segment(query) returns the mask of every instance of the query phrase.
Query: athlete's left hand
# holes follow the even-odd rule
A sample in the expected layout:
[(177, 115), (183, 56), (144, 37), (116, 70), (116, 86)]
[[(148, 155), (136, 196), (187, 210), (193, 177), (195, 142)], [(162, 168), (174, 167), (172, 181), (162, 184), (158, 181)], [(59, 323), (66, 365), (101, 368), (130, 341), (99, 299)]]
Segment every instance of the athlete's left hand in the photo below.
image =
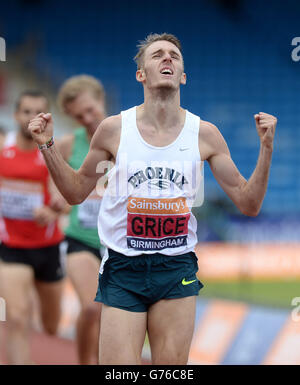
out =
[(257, 131), (261, 141), (261, 144), (270, 149), (273, 150), (273, 144), (276, 126), (277, 124), (277, 118), (269, 114), (262, 112), (258, 113), (260, 114), (255, 114), (254, 117), (255, 118)]
[(69, 207), (70, 207), (62, 196), (57, 194), (53, 194), (51, 198), (49, 203), (49, 207), (54, 211), (59, 214), (64, 213), (68, 213), (69, 211)]
[(51, 209), (51, 208), (47, 206), (43, 206), (34, 210), (34, 219), (37, 224), (41, 226), (46, 226), (54, 222), (58, 217), (58, 213)]

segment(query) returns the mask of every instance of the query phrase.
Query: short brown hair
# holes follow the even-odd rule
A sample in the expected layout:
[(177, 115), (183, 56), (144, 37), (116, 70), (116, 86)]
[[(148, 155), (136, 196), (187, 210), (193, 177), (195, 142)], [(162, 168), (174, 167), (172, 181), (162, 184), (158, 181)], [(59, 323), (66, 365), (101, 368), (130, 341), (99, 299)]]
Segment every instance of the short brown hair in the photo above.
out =
[(105, 93), (104, 88), (101, 82), (92, 76), (86, 75), (77, 75), (79, 76), (74, 76), (66, 80), (61, 87), (58, 94), (58, 104), (60, 108), (64, 111), (67, 104), (75, 100), (78, 96), (80, 94), (85, 91), (90, 91), (96, 99), (103, 100), (105, 103)]
[(134, 60), (137, 64), (137, 68), (140, 69), (143, 63), (143, 59), (145, 51), (151, 44), (157, 41), (167, 41), (172, 43), (178, 48), (182, 55), (182, 48), (181, 43), (177, 37), (172, 34), (166, 33), (159, 34), (155, 33), (156, 34), (149, 34), (144, 40), (139, 42), (137, 46), (138, 50), (138, 52), (134, 58)]
[(44, 98), (47, 104), (47, 107), (49, 107), (49, 100), (45, 94), (42, 91), (38, 90), (26, 90), (21, 93), (16, 101), (15, 106), (15, 110), (18, 111), (22, 102), (22, 99), (25, 97), (40, 98)]

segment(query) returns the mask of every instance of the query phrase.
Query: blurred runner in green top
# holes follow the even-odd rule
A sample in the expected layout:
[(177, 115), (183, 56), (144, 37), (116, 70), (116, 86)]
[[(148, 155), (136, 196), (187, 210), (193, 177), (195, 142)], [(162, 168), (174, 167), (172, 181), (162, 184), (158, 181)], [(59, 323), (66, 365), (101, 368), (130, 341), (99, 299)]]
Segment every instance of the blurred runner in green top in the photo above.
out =
[[(67, 272), (81, 303), (81, 310), (77, 324), (77, 344), (80, 364), (92, 364), (97, 362), (99, 326), (101, 309), (94, 299), (97, 288), (97, 279), (101, 259), (100, 244), (97, 228), (97, 220), (101, 202), (101, 198), (93, 191), (87, 199), (81, 204), (71, 208), (69, 224), (65, 231), (68, 244)], [(101, 121), (106, 117), (105, 94), (103, 86), (96, 78), (85, 75), (71, 77), (63, 83), (58, 96), (58, 103), (63, 111), (82, 126), (76, 129), (74, 133), (63, 137), (59, 143), (59, 148), (65, 160), (75, 169), (79, 169), (88, 152), (91, 139)]]

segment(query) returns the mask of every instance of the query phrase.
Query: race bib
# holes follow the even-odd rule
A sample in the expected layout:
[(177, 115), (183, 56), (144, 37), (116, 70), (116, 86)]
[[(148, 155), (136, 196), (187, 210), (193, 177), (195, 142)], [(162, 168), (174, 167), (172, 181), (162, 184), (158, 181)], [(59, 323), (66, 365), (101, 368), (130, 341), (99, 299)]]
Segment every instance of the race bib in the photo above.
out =
[(42, 184), (38, 182), (1, 179), (0, 186), (0, 209), (2, 217), (10, 219), (29, 220), (33, 220), (33, 215), (34, 209), (38, 208), (43, 206), (43, 188)]
[(188, 224), (190, 217), (190, 211), (186, 202), (186, 198), (182, 197), (173, 199), (163, 198), (154, 199), (135, 197), (129, 198), (127, 208), (128, 212), (127, 217), (127, 246), (134, 249), (147, 251), (152, 250), (162, 250), (166, 248), (174, 248), (183, 246), (187, 244), (188, 228)]

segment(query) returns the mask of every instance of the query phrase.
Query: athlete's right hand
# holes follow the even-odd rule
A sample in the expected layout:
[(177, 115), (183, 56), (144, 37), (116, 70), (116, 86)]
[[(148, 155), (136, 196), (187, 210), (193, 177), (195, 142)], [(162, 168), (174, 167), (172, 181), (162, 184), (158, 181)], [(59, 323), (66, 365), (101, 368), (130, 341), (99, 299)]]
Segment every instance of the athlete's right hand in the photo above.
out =
[(58, 213), (47, 206), (42, 206), (42, 207), (34, 209), (33, 216), (33, 217), (35, 221), (38, 225), (43, 227), (44, 226), (50, 225), (52, 223), (58, 218), (59, 214), (60, 213)]
[(43, 145), (51, 139), (53, 135), (53, 122), (52, 118), (51, 113), (41, 113), (32, 119), (31, 119), (29, 124), (28, 129), (30, 132), (34, 141), (39, 145)]

